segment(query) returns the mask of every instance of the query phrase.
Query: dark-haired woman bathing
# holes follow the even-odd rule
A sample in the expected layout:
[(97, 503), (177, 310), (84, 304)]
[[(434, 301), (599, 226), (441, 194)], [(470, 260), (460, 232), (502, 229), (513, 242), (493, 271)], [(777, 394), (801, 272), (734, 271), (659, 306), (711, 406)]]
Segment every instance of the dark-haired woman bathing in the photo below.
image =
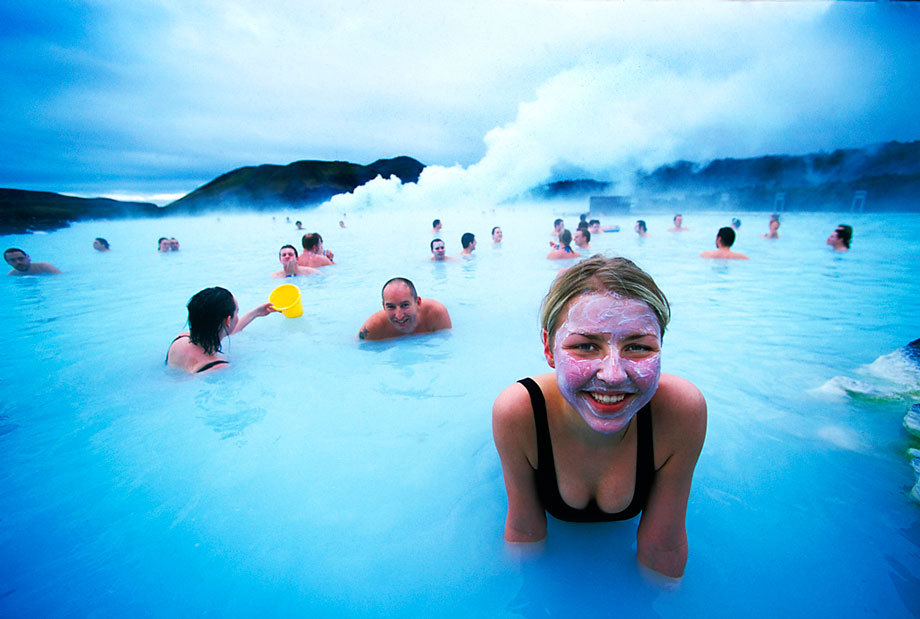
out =
[(215, 368), (219, 368), (229, 363), (218, 355), (221, 351), (221, 340), (228, 335), (242, 331), (253, 319), (276, 311), (269, 302), (262, 304), (240, 317), (238, 315), (238, 305), (232, 294), (226, 289), (219, 287), (212, 287), (200, 291), (191, 298), (187, 304), (189, 332), (181, 334), (173, 340), (168, 350), (166, 361), (168, 365), (180, 367), (190, 373), (199, 373)]

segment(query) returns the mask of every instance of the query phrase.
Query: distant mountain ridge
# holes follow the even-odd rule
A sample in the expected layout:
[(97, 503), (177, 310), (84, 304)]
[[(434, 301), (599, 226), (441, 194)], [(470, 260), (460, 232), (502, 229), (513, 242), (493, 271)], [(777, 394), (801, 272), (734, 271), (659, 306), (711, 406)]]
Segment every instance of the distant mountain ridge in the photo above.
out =
[(67, 226), (69, 222), (78, 220), (139, 217), (153, 217), (163, 215), (162, 210), (154, 203), (121, 201), (107, 198), (82, 198), (49, 192), (42, 192), (4, 188), (0, 188), (0, 233), (5, 234), (25, 232), (29, 230), (54, 229)]
[(347, 162), (307, 160), (294, 162), (287, 165), (264, 165), (243, 167), (222, 175), (165, 207), (171, 213), (192, 213), (210, 210), (239, 207), (253, 209), (267, 209), (282, 206), (299, 207), (322, 203), (337, 194), (349, 192), (379, 176), (386, 178), (396, 176), (404, 183), (417, 181), (425, 165), (407, 155), (390, 159), (380, 159), (366, 166)]
[(816, 153), (799, 156), (773, 155), (743, 159), (726, 158), (713, 160), (705, 164), (681, 161), (658, 167), (653, 172), (637, 171), (634, 176), (634, 198), (642, 204), (679, 208), (682, 204), (716, 208), (769, 209), (773, 207), (777, 193), (783, 193), (783, 208), (795, 210), (837, 210), (849, 208), (857, 191), (866, 191), (866, 210), (920, 210), (920, 141), (904, 142), (893, 141), (857, 149), (839, 149), (829, 153)]
[[(764, 210), (773, 209), (778, 192), (783, 194), (786, 210), (848, 210), (857, 191), (866, 191), (865, 211), (902, 210), (920, 211), (920, 141), (902, 142), (893, 141), (857, 149), (839, 149), (832, 152), (803, 155), (772, 155), (742, 159), (724, 158), (702, 163), (679, 161), (649, 171), (639, 170), (631, 175), (633, 188), (627, 198), (640, 208), (677, 209), (707, 208), (718, 209)], [(417, 182), (425, 165), (410, 157), (402, 156), (363, 165), (339, 161), (303, 160), (284, 165), (249, 166), (229, 171), (164, 207), (142, 202), (124, 202), (103, 198), (80, 198), (45, 192), (0, 188), (0, 233), (59, 228), (77, 220), (190, 214), (232, 208), (255, 210), (316, 205), (337, 194), (349, 192), (378, 176), (396, 176), (403, 182)], [(618, 190), (615, 183), (582, 178), (554, 181), (534, 188), (520, 197), (527, 199), (584, 199), (593, 194), (610, 195)]]

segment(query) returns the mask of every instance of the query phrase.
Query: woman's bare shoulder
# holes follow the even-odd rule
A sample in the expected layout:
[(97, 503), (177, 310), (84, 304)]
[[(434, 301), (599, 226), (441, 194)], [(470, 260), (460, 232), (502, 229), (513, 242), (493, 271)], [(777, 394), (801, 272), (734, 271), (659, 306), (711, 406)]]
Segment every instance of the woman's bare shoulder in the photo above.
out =
[(692, 447), (691, 451), (698, 451), (701, 447), (706, 433), (707, 407), (704, 396), (694, 384), (683, 378), (673, 375), (662, 373), (659, 381), (659, 385), (652, 402), (656, 443), (671, 444), (676, 449), (678, 445)]
[[(497, 397), (493, 405), (493, 430), (498, 431), (505, 431), (511, 434), (516, 434), (527, 429), (533, 430), (533, 408), (529, 392), (521, 383), (515, 382), (504, 389)], [(532, 377), (544, 391), (545, 379), (546, 375)]]

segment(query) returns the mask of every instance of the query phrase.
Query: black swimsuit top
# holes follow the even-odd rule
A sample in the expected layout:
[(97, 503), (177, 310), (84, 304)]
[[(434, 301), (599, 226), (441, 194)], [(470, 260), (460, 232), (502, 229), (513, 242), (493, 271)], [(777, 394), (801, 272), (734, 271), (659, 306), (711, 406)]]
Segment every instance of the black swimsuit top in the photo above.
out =
[(626, 520), (637, 516), (645, 508), (655, 472), (652, 433), (651, 407), (648, 403), (637, 414), (637, 442), (636, 477), (633, 498), (629, 505), (619, 513), (602, 512), (593, 496), (584, 508), (576, 509), (565, 503), (559, 491), (547, 416), (545, 398), (537, 383), (529, 377), (518, 381), (527, 389), (531, 400), (537, 437), (538, 465), (536, 472), (537, 489), (540, 500), (547, 512), (558, 519), (571, 522), (600, 522)]
[[(229, 362), (224, 360), (216, 360), (207, 363), (197, 370), (196, 369), (195, 373), (200, 373), (208, 370), (215, 366), (223, 364), (229, 364)], [(164, 364), (168, 364), (168, 355), (169, 349), (174, 342), (181, 338), (186, 337), (190, 337), (187, 335), (179, 335), (172, 341), (169, 348), (168, 348), (166, 360), (165, 359)]]

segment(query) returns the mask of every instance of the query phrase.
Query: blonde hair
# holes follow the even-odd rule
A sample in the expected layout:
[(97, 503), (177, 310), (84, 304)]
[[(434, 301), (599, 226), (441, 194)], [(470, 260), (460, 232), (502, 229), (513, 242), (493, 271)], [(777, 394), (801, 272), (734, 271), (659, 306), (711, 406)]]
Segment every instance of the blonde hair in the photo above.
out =
[(655, 315), (659, 325), (662, 338), (670, 318), (670, 308), (667, 299), (651, 277), (630, 260), (620, 257), (611, 258), (601, 255), (595, 255), (566, 270), (555, 279), (541, 306), (541, 324), (548, 334), (548, 340), (551, 345), (563, 310), (572, 299), (587, 293), (603, 293), (610, 292), (625, 298), (640, 300), (648, 304)]

